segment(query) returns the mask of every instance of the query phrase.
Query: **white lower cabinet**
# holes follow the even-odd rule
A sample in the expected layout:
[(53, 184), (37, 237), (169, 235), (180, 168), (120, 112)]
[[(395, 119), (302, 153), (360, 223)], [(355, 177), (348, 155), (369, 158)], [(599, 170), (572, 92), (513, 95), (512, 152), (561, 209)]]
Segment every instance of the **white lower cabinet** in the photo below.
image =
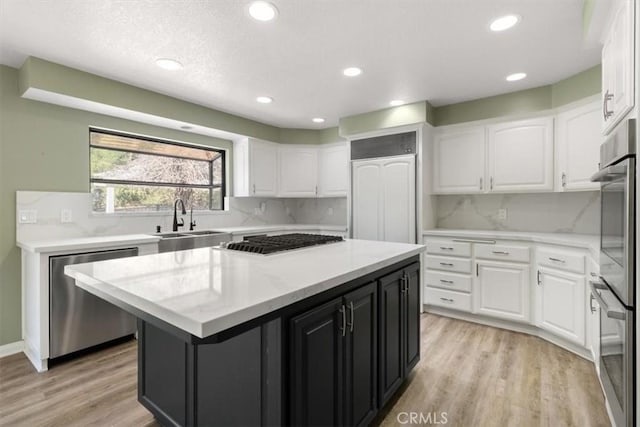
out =
[(538, 326), (579, 345), (585, 346), (585, 281), (584, 276), (566, 272), (544, 268), (539, 268), (537, 274), (537, 292)]
[(529, 279), (530, 268), (528, 264), (521, 264), (487, 261), (476, 261), (476, 276), (473, 289), (474, 313), (521, 322), (528, 322), (530, 318)]

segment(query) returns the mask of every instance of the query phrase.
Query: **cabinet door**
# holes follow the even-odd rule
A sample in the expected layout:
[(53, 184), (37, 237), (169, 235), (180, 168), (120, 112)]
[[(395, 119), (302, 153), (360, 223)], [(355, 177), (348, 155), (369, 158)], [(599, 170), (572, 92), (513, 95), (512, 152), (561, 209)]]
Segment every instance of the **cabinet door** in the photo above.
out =
[(420, 358), (420, 299), (419, 295), (420, 287), (420, 280), (419, 273), (420, 267), (419, 263), (415, 263), (404, 269), (406, 279), (405, 302), (405, 345), (404, 368), (405, 375), (417, 364)]
[(349, 167), (348, 148), (345, 142), (339, 145), (332, 145), (320, 148), (319, 155), (318, 186), (318, 192), (320, 196), (329, 197), (346, 197), (348, 189), (348, 175)]
[(381, 240), (391, 242), (415, 243), (416, 235), (415, 186), (415, 157), (411, 155), (385, 159), (381, 161), (382, 175), (381, 189), (382, 193), (382, 205)]
[(489, 187), (491, 192), (546, 191), (553, 190), (553, 118), (542, 118), (501, 124), (489, 127)]
[(305, 148), (297, 147), (279, 147), (279, 188), (278, 195), (286, 197), (315, 197), (317, 194), (317, 149), (314, 147)]
[(379, 310), (380, 320), (380, 346), (379, 369), (379, 407), (382, 407), (401, 385), (404, 378), (403, 365), (404, 350), (403, 345), (403, 315), (402, 311), (403, 299), (403, 280), (404, 272), (400, 270), (384, 277), (379, 280), (379, 288), (380, 306)]
[(609, 31), (604, 43), (602, 63), (603, 67), (603, 100), (604, 124), (605, 133), (609, 133), (612, 128), (633, 108), (634, 102), (633, 96), (634, 86), (634, 2), (628, 1), (620, 1)]
[(382, 237), (380, 231), (382, 218), (381, 205), (381, 193), (379, 189), (382, 182), (382, 168), (380, 162), (368, 161), (358, 161), (352, 163), (353, 197), (352, 195), (353, 217), (353, 238), (357, 239), (374, 240), (378, 240)]
[(343, 421), (343, 394), (344, 372), (343, 348), (344, 342), (342, 327), (345, 313), (341, 297), (298, 316), (290, 320), (291, 340), (290, 346), (291, 350), (291, 425), (341, 425)]
[(443, 131), (436, 136), (434, 142), (434, 154), (432, 166), (433, 170), (433, 193), (483, 193), (487, 187), (485, 181), (485, 130), (482, 126), (463, 130)]
[(249, 194), (253, 196), (275, 196), (277, 193), (277, 150), (275, 145), (259, 141), (249, 140)]
[(523, 322), (528, 322), (530, 318), (529, 311), (530, 300), (529, 295), (529, 266), (522, 264), (479, 261), (476, 265), (476, 278), (474, 284), (474, 312), (480, 314)]
[(600, 150), (602, 139), (600, 128), (601, 118), (600, 120), (601, 106), (596, 102), (559, 114), (557, 118), (557, 138), (558, 160), (556, 174), (556, 187), (559, 191), (582, 190), (599, 190), (601, 184), (591, 182), (590, 177), (599, 170)]
[(346, 374), (345, 389), (346, 425), (368, 425), (375, 415), (377, 408), (377, 340), (378, 333), (377, 304), (377, 283), (373, 282), (344, 296), (344, 304), (347, 310), (347, 323), (349, 330), (346, 336), (346, 362), (345, 366)]
[(585, 283), (584, 276), (542, 268), (539, 268), (538, 285), (538, 318), (540, 322), (540, 327), (582, 346), (585, 346)]

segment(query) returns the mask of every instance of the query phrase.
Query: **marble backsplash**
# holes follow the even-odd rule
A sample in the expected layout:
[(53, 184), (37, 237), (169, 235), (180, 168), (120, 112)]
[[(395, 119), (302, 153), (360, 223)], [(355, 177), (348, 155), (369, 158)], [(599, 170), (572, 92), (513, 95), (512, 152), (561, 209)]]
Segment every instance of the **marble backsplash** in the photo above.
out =
[[(592, 191), (582, 192), (511, 194), (455, 195), (437, 196), (437, 228), (518, 231), (561, 233), (599, 234), (600, 226), (600, 193)], [(498, 209), (507, 209), (507, 218), (503, 220), (498, 218)]]
[[(16, 193), (16, 217), (23, 210), (37, 210), (37, 222), (33, 224), (16, 223), (16, 240), (38, 240), (103, 235), (112, 235), (136, 233), (154, 233), (157, 225), (161, 225), (162, 231), (171, 231), (173, 217), (172, 212), (147, 214), (94, 214), (91, 210), (91, 193), (82, 193), (20, 191)], [(346, 225), (346, 198), (300, 199), (260, 198), (228, 198), (229, 210), (220, 212), (194, 212), (194, 219), (197, 224), (196, 229), (205, 229), (224, 227), (281, 224), (311, 224)], [(61, 209), (68, 209), (72, 211), (72, 221), (68, 223), (61, 223)], [(188, 213), (184, 220), (188, 227), (189, 220)]]

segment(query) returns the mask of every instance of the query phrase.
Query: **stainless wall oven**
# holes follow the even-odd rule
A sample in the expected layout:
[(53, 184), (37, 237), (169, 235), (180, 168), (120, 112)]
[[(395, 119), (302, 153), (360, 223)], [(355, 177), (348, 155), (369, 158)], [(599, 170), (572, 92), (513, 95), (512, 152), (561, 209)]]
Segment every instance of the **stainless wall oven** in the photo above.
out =
[(635, 340), (635, 219), (636, 131), (635, 120), (629, 120), (619, 126), (618, 130), (608, 138), (601, 147), (601, 169), (592, 177), (592, 181), (601, 182), (601, 212), (600, 275), (599, 280), (590, 282), (591, 293), (601, 306), (600, 325), (600, 356), (599, 365), (601, 382), (617, 426), (635, 426), (636, 415), (635, 404), (635, 353), (636, 349)]

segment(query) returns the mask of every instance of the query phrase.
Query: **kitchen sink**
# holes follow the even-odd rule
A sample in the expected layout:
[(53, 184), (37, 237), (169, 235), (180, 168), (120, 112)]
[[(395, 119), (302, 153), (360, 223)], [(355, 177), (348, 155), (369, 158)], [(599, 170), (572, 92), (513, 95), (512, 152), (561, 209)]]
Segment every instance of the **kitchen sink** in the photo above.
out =
[(227, 242), (231, 240), (231, 235), (228, 233), (204, 230), (202, 231), (190, 231), (155, 234), (162, 238), (158, 243), (158, 252), (169, 252), (185, 250), (206, 247), (218, 246), (223, 242)]

